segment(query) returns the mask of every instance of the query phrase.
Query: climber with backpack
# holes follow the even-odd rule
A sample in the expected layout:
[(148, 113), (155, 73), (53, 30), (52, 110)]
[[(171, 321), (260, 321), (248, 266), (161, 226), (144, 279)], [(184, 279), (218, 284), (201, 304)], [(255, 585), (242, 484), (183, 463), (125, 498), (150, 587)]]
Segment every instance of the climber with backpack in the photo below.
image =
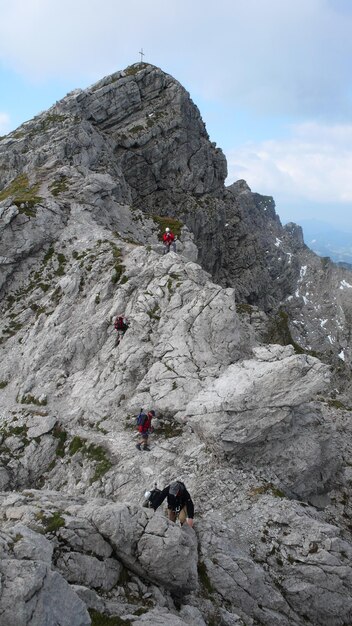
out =
[(152, 419), (155, 415), (155, 411), (151, 410), (144, 414), (143, 409), (141, 409), (136, 421), (137, 430), (140, 434), (140, 439), (136, 446), (139, 451), (151, 451), (148, 445), (149, 439), (149, 435), (153, 432)]
[(114, 327), (117, 332), (116, 340), (115, 342), (115, 346), (118, 346), (125, 333), (128, 329), (129, 327), (129, 323), (127, 319), (127, 318), (122, 315), (117, 315), (114, 322)]
[(176, 252), (176, 249), (175, 236), (170, 229), (170, 228), (167, 227), (163, 235), (164, 253), (165, 254), (169, 252), (170, 251), (170, 247), (172, 247), (173, 251)]
[(192, 499), (183, 482), (179, 481), (174, 481), (158, 493), (153, 494), (153, 502), (150, 504), (155, 511), (167, 497), (167, 504), (168, 520), (175, 522), (178, 517), (181, 526), (186, 522), (191, 527), (193, 527), (194, 509), (194, 505)]

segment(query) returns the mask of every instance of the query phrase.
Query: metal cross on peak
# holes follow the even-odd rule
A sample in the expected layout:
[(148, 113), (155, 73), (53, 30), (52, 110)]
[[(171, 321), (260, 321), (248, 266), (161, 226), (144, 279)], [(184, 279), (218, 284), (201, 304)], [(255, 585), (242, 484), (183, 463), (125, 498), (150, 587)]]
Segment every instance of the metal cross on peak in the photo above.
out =
[(145, 52), (144, 54), (143, 49), (142, 47), (141, 50), (140, 49), (139, 53), (141, 56), (141, 64), (143, 61), (143, 56), (145, 56)]

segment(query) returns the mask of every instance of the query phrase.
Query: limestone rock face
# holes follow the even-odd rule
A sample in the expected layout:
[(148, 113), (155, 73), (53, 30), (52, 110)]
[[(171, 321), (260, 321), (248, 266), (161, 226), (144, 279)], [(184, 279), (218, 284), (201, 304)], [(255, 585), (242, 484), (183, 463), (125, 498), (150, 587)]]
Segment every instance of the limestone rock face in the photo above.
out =
[(226, 189), (226, 244), (224, 248), (222, 265), (218, 276), (222, 284), (234, 286), (241, 309), (248, 321), (255, 320), (256, 306), (265, 310), (270, 316), (259, 335), (267, 341), (283, 343), (295, 343), (305, 350), (320, 354), (342, 373), (350, 371), (351, 357), (348, 338), (352, 300), (351, 273), (339, 267), (327, 258), (323, 259), (314, 254), (304, 243), (301, 228), (292, 222), (283, 228), (276, 213), (273, 198), (253, 193), (244, 181), (238, 181)]
[(48, 565), (43, 562), (7, 559), (1, 561), (0, 566), (2, 581), (0, 617), (0, 625), (5, 626), (26, 626), (33, 623), (49, 626), (60, 623), (66, 626), (90, 626), (91, 620), (84, 604), (70, 588), (67, 582), (57, 573), (52, 571)]
[(138, 574), (162, 585), (167, 579), (169, 588), (184, 592), (194, 590), (197, 585), (197, 544), (194, 532), (187, 527), (181, 528), (169, 522), (162, 516), (150, 514), (145, 510), (140, 511), (137, 507), (128, 507), (124, 505), (117, 504), (93, 509), (91, 516), (92, 521), (102, 535), (109, 538), (115, 552), (123, 563)]
[(254, 349), (255, 359), (241, 361), (231, 365), (205, 390), (196, 395), (186, 407), (189, 422), (203, 440), (208, 442), (217, 451), (223, 451), (227, 456), (250, 466), (271, 467), (284, 486), (298, 495), (306, 497), (314, 493), (325, 490), (327, 484), (337, 473), (339, 466), (336, 444), (333, 439), (333, 431), (322, 427), (316, 406), (302, 404), (315, 393), (322, 390), (328, 378), (328, 368), (316, 359), (302, 355), (295, 355), (292, 347), (269, 346)]
[[(95, 84), (92, 89), (77, 95), (77, 106), (85, 118), (114, 142), (114, 151), (115, 159), (126, 176), (126, 181), (132, 192), (132, 201), (142, 201), (148, 206), (151, 195), (161, 193), (161, 199), (167, 198), (167, 192), (177, 188), (181, 192), (203, 195), (220, 189), (227, 174), (226, 162), (222, 152), (211, 145), (199, 112), (182, 86), (170, 76), (154, 67), (141, 64), (131, 72), (120, 72)], [(162, 135), (163, 141), (157, 141)]]
[[(313, 624), (338, 623), (348, 624), (352, 612), (350, 589), (351, 569), (347, 563), (350, 552), (350, 543), (346, 543), (339, 535), (338, 529), (315, 518), (314, 511), (304, 512), (297, 503), (278, 502), (276, 497), (253, 489), (252, 493), (257, 502), (245, 512), (237, 513), (232, 523), (227, 521), (227, 529), (222, 525), (221, 537), (222, 548), (219, 552), (219, 543), (216, 538), (219, 531), (209, 524), (203, 526), (201, 530), (201, 544), (204, 548), (202, 555), (213, 591), (220, 593), (224, 600), (230, 598), (242, 617), (251, 615), (255, 620), (278, 625), (300, 624), (308, 620)], [(319, 586), (324, 578), (325, 593), (318, 598), (311, 591)], [(338, 604), (342, 607), (338, 617), (334, 613), (334, 609)], [(341, 600), (346, 588), (346, 603), (342, 606)]]
[[(84, 90), (77, 90), (0, 141), (0, 575), (0, 626), (83, 626), (112, 619), (132, 624), (182, 626), (186, 625), (349, 626), (352, 622), (350, 495), (352, 456), (350, 381), (351, 280), (347, 271), (317, 257), (304, 244), (300, 228), (292, 223), (282, 228), (272, 198), (253, 193), (243, 180), (225, 189), (226, 163), (222, 152), (210, 141), (196, 105), (178, 82), (153, 66), (138, 63)], [(177, 478), (184, 481), (195, 503), (194, 529), (167, 520), (166, 499), (156, 511), (145, 507), (144, 491), (164, 487)], [(156, 411), (148, 450), (137, 450), (136, 416), (141, 408)], [(160, 236), (167, 225), (177, 233), (176, 250), (166, 254)], [(118, 343), (113, 322), (118, 313), (128, 317), (129, 328)]]

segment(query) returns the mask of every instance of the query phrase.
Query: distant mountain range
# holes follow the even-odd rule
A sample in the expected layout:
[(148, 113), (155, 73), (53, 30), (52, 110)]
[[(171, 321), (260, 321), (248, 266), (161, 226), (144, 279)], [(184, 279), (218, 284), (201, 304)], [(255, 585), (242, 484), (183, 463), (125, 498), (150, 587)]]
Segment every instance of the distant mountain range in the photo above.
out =
[(345, 267), (352, 270), (352, 232), (348, 232), (332, 228), (331, 224), (317, 220), (301, 220), (300, 223), (303, 229), (305, 244), (318, 255), (324, 257), (329, 256), (332, 260)]

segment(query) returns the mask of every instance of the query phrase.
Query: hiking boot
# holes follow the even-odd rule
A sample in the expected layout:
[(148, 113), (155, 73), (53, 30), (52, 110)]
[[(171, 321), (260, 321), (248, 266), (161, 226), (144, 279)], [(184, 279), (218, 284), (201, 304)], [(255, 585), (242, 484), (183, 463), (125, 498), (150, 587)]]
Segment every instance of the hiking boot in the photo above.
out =
[(146, 445), (144, 445), (142, 449), (142, 450), (147, 451), (151, 451), (149, 447)]
[(136, 447), (140, 452), (141, 450), (141, 445), (142, 444), (138, 443), (137, 442)]

